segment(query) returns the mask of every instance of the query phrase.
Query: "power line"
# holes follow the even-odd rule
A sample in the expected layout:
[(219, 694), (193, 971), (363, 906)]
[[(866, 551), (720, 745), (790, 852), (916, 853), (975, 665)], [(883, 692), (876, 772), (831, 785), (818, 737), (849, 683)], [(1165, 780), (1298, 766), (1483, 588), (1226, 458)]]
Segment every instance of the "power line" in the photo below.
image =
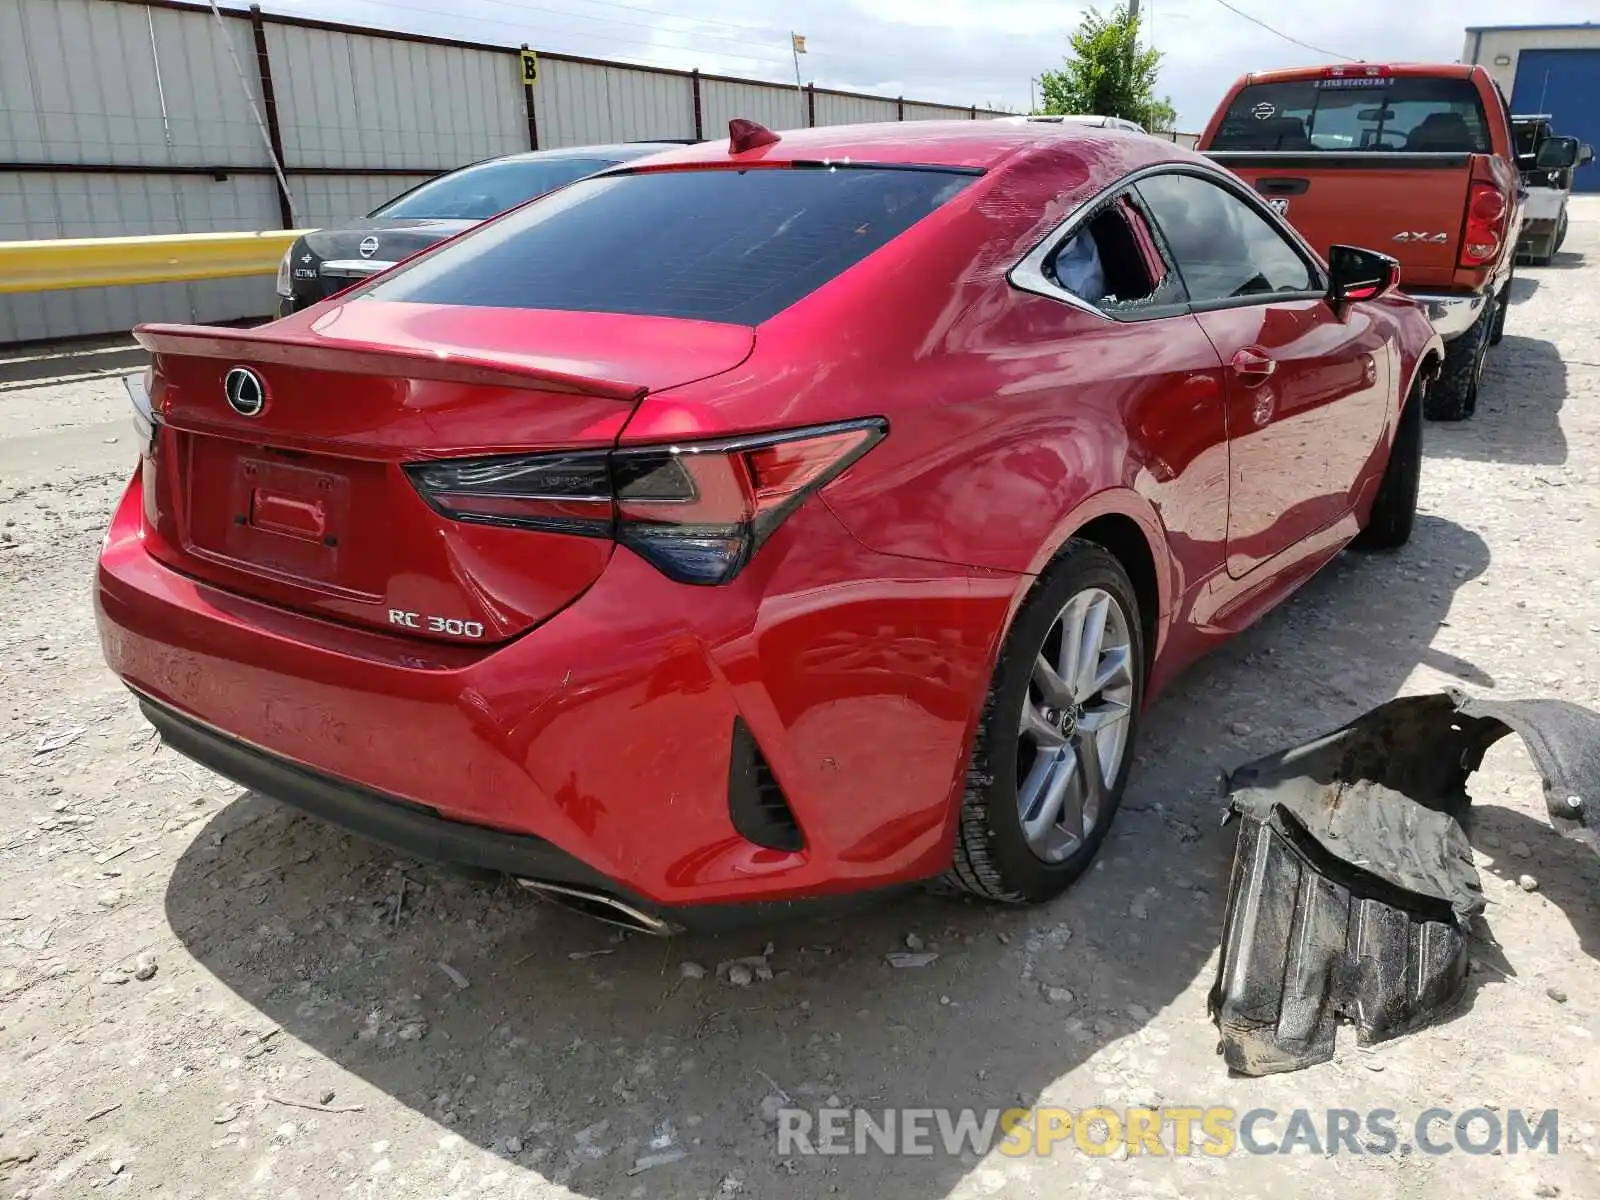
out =
[[(464, 4), (454, 10), (406, 0), (355, 0), (365, 8), (424, 14), (454, 22), (466, 21), (518, 32), (526, 38), (530, 23), (483, 14), (480, 5), (524, 15), (531, 13), (590, 22), (605, 27), (605, 31), (580, 29), (554, 29), (545, 21), (539, 35), (553, 53), (559, 53), (557, 44), (570, 38), (648, 48), (656, 53), (647, 56), (636, 50), (612, 50), (608, 57), (626, 59), (643, 66), (684, 69), (685, 56), (700, 55), (750, 65), (734, 69), (774, 69), (787, 45), (787, 34), (773, 34), (773, 41), (761, 37), (766, 28), (661, 11), (619, 0), (572, 0), (703, 26), (731, 29), (752, 35), (758, 40), (702, 32), (696, 29), (625, 20), (531, 4), (523, 0), (478, 0), (470, 7)], [(649, 40), (616, 32), (617, 27), (650, 32), (658, 36)], [(268, 7), (277, 7), (287, 0), (264, 0)], [(738, 53), (735, 46), (755, 53)]]
[[(762, 49), (778, 42), (777, 34), (773, 35), (773, 43), (756, 42), (746, 38), (736, 38), (655, 24), (623, 20), (607, 16), (549, 8), (506, 0), (476, 0), (480, 4), (510, 10), (519, 14), (537, 14), (571, 20), (585, 21), (606, 26), (638, 29)], [(521, 22), (514, 22), (495, 17), (483, 17), (459, 11), (448, 15), (466, 19), (492, 22), (496, 24), (526, 26)], [(376, 7), (410, 8), (416, 11), (438, 11), (424, 9), (392, 0), (363, 0)], [(636, 41), (640, 39), (623, 37), (615, 40)], [(694, 18), (683, 18), (703, 24)], [(586, 33), (582, 36), (598, 36)], [(640, 44), (660, 44), (644, 42)]]
[(1327, 57), (1336, 58), (1348, 62), (1359, 61), (1346, 55), (1319, 47), (1288, 34), (1245, 12), (1226, 0), (1216, 0), (1220, 5), (1239, 16), (1283, 39)]
[(704, 18), (682, 13), (671, 13), (635, 4), (623, 3), (618, 0), (578, 0), (578, 2), (593, 4), (601, 7), (614, 8), (671, 19), (688, 20), (700, 25), (717, 26), (753, 34), (779, 36), (779, 32), (770, 26), (760, 26), (731, 22), (716, 18)]
[[(397, 9), (447, 18), (456, 21), (469, 21), (527, 32), (527, 24), (494, 17), (471, 14), (462, 11), (450, 12), (436, 8), (399, 2), (399, 0), (362, 0), (373, 7), (381, 9)], [(601, 33), (581, 30), (550, 31), (548, 36), (554, 41), (574, 37), (598, 41), (644, 46), (657, 50), (693, 51), (696, 47), (661, 41), (640, 39), (610, 32)], [(556, 13), (551, 10), (531, 10), (523, 6), (515, 6), (524, 11), (550, 12), (554, 15), (599, 21), (608, 25), (622, 25), (685, 38), (694, 37), (691, 31), (623, 22), (607, 22), (604, 18), (588, 17), (573, 13)], [(755, 63), (764, 62), (776, 54), (756, 56), (706, 46), (703, 52), (709, 55)], [(699, 35), (710, 40), (727, 42), (765, 51), (772, 48), (760, 44), (712, 35)]]

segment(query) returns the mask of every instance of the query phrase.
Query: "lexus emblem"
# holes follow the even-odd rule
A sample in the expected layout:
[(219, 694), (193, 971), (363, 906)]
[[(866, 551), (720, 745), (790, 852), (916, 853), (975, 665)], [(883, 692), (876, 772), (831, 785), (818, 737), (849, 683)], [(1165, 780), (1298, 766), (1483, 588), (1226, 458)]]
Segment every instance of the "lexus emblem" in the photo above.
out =
[(377, 238), (373, 236), (368, 236), (359, 244), (358, 248), (359, 252), (363, 258), (370, 258), (378, 251), (380, 243)]
[(251, 417), (258, 416), (264, 407), (266, 394), (262, 381), (254, 372), (246, 368), (236, 367), (229, 371), (225, 379), (225, 393), (229, 406), (242, 416)]

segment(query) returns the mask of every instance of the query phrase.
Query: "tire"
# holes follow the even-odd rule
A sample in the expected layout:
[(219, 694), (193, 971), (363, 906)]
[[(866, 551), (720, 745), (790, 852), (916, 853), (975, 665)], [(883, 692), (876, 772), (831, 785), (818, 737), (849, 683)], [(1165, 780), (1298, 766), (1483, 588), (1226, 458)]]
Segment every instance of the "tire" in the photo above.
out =
[(1419, 381), (1401, 413), (1384, 475), (1367, 524), (1353, 544), (1364, 550), (1393, 550), (1405, 545), (1410, 539), (1417, 510), (1423, 454), (1423, 422), (1421, 397), (1425, 386)]
[(1489, 346), (1498, 346), (1503, 339), (1509, 308), (1512, 284), (1514, 277), (1514, 272), (1498, 295), (1496, 314), (1490, 331)]
[[(1131, 766), (1147, 672), (1139, 605), (1132, 583), (1119, 561), (1098, 545), (1074, 538), (1035, 584), (1006, 638), (985, 703), (969, 766), (949, 882), (981, 898), (1008, 903), (1039, 903), (1058, 896), (1089, 866), (1101, 846), (1120, 803)], [(1042, 658), (1067, 675), (1062, 628), (1094, 628), (1094, 615), (1105, 612), (1095, 669), (1103, 680), (1120, 670), (1115, 682), (1096, 692), (1081, 688), (1048, 694), (1036, 680), (1035, 664)], [(1084, 789), (1091, 760), (1102, 777), (1109, 757), (1112, 771), (1088, 803)], [(1020, 797), (1031, 793), (1037, 800), (1032, 837), (1025, 827)], [(1044, 726), (1052, 740), (1041, 740), (1042, 711), (1060, 713), (1059, 723)], [(1060, 795), (1059, 819), (1044, 801)], [(1029, 729), (1024, 731), (1024, 708), (1033, 711)]]
[(1489, 335), (1500, 303), (1497, 296), (1484, 310), (1470, 328), (1446, 345), (1444, 366), (1439, 378), (1426, 394), (1425, 415), (1428, 419), (1443, 421), (1459, 421), (1470, 417), (1475, 411), (1483, 367), (1490, 341)]
[(1560, 250), (1568, 232), (1568, 213), (1563, 210), (1551, 248), (1551, 257)]

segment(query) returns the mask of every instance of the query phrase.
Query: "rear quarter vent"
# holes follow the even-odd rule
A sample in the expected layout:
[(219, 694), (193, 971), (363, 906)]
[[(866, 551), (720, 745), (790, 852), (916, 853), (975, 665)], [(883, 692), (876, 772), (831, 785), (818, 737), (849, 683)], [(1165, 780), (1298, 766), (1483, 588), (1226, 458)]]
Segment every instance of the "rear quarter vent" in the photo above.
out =
[(731, 823), (740, 835), (754, 844), (779, 851), (794, 852), (804, 849), (805, 838), (781, 788), (753, 735), (742, 719), (735, 718), (733, 727), (728, 796)]

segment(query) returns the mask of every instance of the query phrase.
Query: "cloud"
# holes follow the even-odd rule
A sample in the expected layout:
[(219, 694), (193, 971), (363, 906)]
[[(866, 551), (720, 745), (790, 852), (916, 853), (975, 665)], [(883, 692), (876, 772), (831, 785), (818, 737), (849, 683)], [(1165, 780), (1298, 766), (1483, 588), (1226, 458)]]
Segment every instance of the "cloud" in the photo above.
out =
[[(955, 104), (1028, 108), (1031, 77), (1059, 65), (1085, 6), (1019, 0), (749, 0), (734, 9), (703, 0), (265, 0), (272, 11), (511, 45), (526, 41), (539, 49), (782, 81), (793, 79), (790, 28), (807, 35), (809, 53), (801, 59), (802, 76), (820, 85)], [(1454, 61), (1461, 56), (1466, 25), (1579, 22), (1596, 17), (1591, 0), (1521, 0), (1512, 14), (1500, 0), (1343, 0), (1333, 5), (1287, 6), (1260, 0), (1233, 0), (1236, 6), (1313, 45), (1372, 61)], [(1200, 129), (1230, 82), (1245, 71), (1328, 61), (1249, 22), (1213, 0), (1144, 0), (1148, 33), (1165, 56), (1160, 87), (1172, 96), (1183, 129)]]

